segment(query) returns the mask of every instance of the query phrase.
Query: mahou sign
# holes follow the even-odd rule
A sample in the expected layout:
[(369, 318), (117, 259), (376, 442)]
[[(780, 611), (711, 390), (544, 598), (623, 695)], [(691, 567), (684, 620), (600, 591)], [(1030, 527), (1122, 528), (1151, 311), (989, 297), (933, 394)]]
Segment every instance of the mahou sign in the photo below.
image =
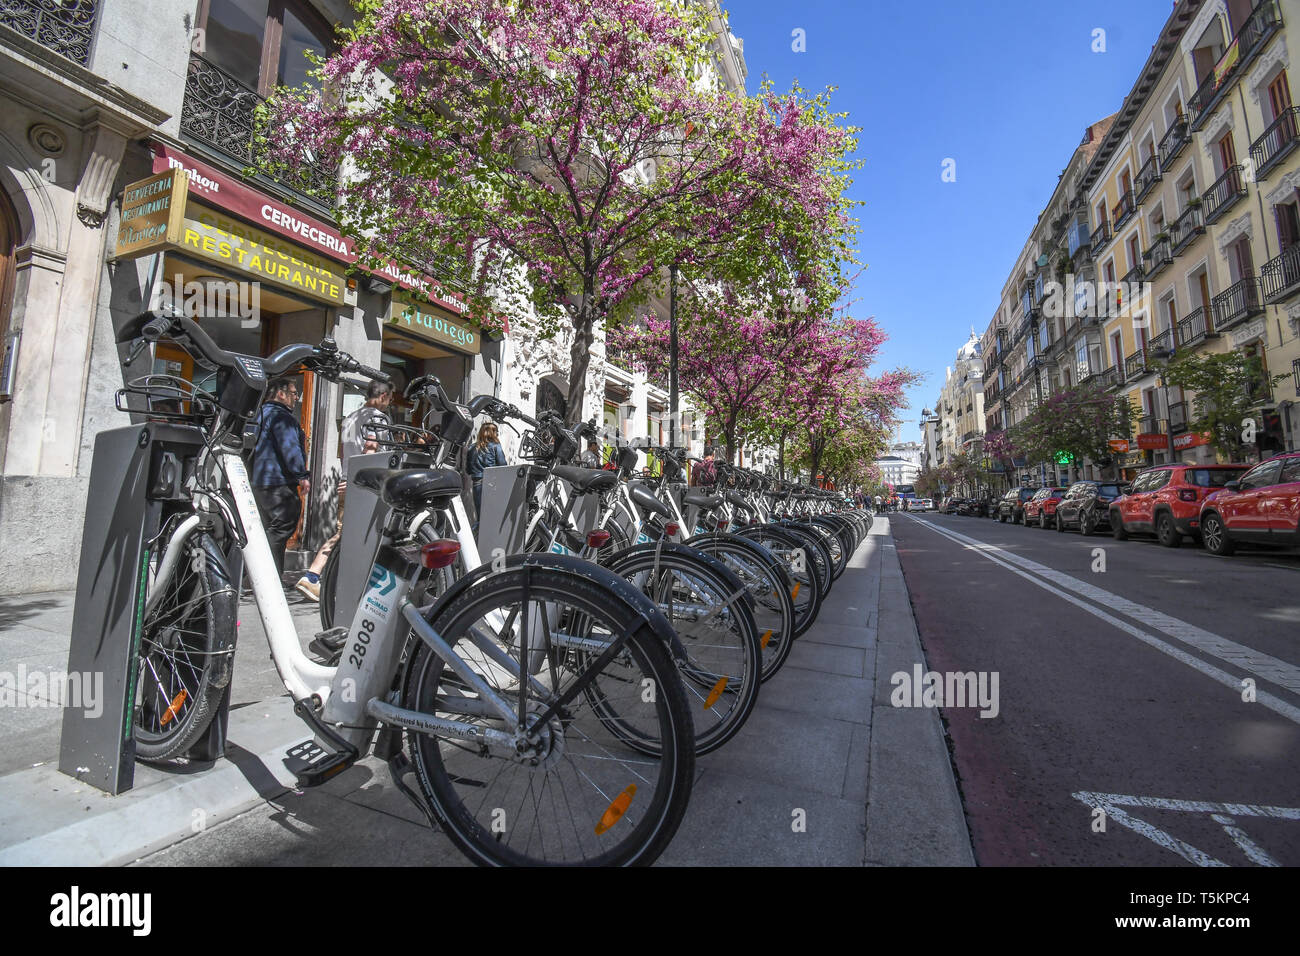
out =
[[(182, 170), (188, 176), (190, 196), (207, 204), (300, 244), (336, 261), (351, 265), (359, 261), (352, 242), (331, 226), (253, 189), (236, 179), (203, 162), (162, 143), (152, 143), (154, 172), (172, 169)], [(433, 279), (391, 263), (377, 273), (400, 287), (417, 291), (442, 308), (458, 314), (466, 312), (465, 303), (454, 293), (444, 289)]]

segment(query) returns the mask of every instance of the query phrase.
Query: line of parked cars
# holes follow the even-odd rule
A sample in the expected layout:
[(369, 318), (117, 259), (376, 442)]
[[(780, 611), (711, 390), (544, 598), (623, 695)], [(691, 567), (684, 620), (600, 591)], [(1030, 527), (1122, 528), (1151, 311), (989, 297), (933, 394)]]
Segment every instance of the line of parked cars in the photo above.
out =
[(992, 517), (996, 520), (1089, 535), (1108, 530), (1120, 542), (1136, 535), (1153, 536), (1163, 547), (1179, 547), (1188, 538), (1199, 541), (1212, 555), (1231, 555), (1237, 545), (1300, 547), (1300, 451), (1288, 451), (1253, 466), (1242, 464), (1199, 465), (1186, 463), (1160, 465), (1141, 471), (1131, 483), (1083, 480), (1066, 487), (1014, 488), (992, 503), (963, 499), (947, 499), (940, 508), (941, 512)]

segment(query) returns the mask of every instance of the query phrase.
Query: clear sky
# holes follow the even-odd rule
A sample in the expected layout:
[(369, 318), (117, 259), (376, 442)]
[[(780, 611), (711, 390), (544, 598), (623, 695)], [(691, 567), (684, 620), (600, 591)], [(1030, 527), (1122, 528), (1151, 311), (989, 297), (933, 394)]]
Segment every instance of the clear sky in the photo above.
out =
[[(858, 155), (864, 162), (849, 195), (860, 202), (859, 258), (869, 267), (856, 282), (854, 315), (873, 315), (890, 337), (882, 355), (882, 367), (907, 366), (926, 374), (923, 383), (910, 391), (902, 438), (919, 441), (919, 412), (937, 399), (946, 369), (973, 327), (981, 336), (993, 315), (1008, 273), (1088, 124), (1115, 112), (1132, 86), (1173, 6), (1169, 0), (939, 0), (933, 2), (723, 0), (733, 33), (743, 39), (751, 94), (766, 74), (783, 90), (796, 80), (807, 90), (837, 87), (831, 104), (861, 130)], [(955, 183), (942, 180), (945, 159), (955, 160)], [(1105, 52), (1092, 52), (1096, 29), (1104, 30)], [(804, 52), (796, 52), (796, 30), (803, 30)]]

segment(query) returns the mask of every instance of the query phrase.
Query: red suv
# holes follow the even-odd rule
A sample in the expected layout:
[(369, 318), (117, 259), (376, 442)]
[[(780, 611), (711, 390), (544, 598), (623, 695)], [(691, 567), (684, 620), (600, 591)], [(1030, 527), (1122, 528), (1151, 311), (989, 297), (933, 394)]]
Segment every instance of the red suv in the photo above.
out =
[(1027, 527), (1032, 522), (1036, 522), (1040, 528), (1045, 529), (1054, 526), (1054, 518), (1057, 505), (1066, 493), (1067, 489), (1062, 487), (1051, 487), (1041, 489), (1028, 501), (1024, 503), (1023, 516), (1024, 523)]
[(1300, 451), (1291, 451), (1262, 462), (1206, 499), (1200, 511), (1202, 541), (1207, 551), (1217, 555), (1230, 555), (1236, 544), (1258, 544), (1276, 546), (1300, 546)]
[(1133, 533), (1154, 534), (1161, 545), (1172, 548), (1181, 545), (1183, 536), (1199, 536), (1201, 506), (1206, 497), (1242, 476), (1249, 465), (1197, 465), (1178, 463), (1148, 469), (1137, 476), (1128, 493), (1110, 505), (1110, 523), (1113, 535), (1118, 540), (1124, 540)]

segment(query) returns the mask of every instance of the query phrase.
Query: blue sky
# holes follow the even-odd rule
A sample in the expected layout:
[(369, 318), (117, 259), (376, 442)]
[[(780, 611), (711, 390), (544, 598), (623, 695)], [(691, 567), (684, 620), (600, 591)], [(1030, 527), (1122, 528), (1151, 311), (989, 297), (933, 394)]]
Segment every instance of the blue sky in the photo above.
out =
[[(1086, 4), (1061, 0), (936, 0), (930, 3), (724, 0), (733, 33), (743, 39), (751, 94), (766, 73), (783, 90), (796, 80), (809, 91), (834, 86), (833, 107), (862, 129), (857, 157), (866, 161), (849, 194), (860, 202), (859, 258), (869, 267), (856, 282), (854, 315), (873, 315), (890, 337), (881, 357), (882, 367), (906, 366), (925, 373), (924, 381), (910, 392), (902, 438), (919, 439), (919, 412), (937, 398), (945, 372), (972, 327), (981, 335), (993, 315), (1010, 269), (1087, 125), (1119, 109), (1173, 7), (1169, 0), (1090, 0)], [(956, 182), (941, 181), (944, 159), (955, 159)], [(1092, 52), (1095, 29), (1105, 30), (1105, 53)], [(793, 51), (795, 29), (804, 30), (806, 51)]]

